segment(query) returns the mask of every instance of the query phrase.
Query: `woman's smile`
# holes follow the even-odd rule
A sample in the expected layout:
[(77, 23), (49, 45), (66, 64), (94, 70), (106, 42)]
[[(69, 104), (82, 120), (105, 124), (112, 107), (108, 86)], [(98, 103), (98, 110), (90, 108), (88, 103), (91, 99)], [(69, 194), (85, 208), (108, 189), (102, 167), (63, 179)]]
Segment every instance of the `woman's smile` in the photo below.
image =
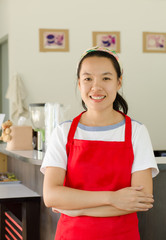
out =
[(90, 96), (90, 98), (96, 102), (100, 102), (105, 99), (106, 96)]

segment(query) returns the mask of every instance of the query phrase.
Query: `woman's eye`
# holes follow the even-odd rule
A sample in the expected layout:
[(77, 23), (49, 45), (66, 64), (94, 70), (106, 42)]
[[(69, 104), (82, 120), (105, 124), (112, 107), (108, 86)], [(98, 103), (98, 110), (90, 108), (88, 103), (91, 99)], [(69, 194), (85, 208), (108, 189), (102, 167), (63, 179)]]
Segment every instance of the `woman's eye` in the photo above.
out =
[(93, 79), (90, 78), (85, 78), (85, 81), (89, 81)]
[(106, 78), (103, 78), (103, 80), (112, 80), (108, 77), (104, 77)]

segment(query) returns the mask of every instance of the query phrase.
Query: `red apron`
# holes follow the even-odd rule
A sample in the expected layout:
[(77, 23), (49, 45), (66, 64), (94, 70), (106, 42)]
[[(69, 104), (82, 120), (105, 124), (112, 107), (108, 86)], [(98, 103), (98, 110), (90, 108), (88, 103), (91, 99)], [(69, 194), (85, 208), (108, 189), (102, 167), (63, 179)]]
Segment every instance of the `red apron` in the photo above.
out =
[[(121, 142), (94, 141), (92, 140), (82, 140), (74, 139), (75, 132), (82, 113), (74, 119), (71, 126), (68, 137), (68, 141), (66, 146), (68, 157), (67, 173), (65, 181), (65, 186), (77, 189), (95, 191), (115, 191), (126, 187), (131, 186), (131, 170), (134, 157), (131, 139), (132, 130), (131, 127), (131, 119), (125, 115), (125, 141)], [(70, 217), (62, 214), (59, 220), (56, 233), (55, 240), (134, 240), (140, 240), (137, 215), (135, 212), (131, 214), (114, 217), (90, 217), (86, 216), (74, 217)]]

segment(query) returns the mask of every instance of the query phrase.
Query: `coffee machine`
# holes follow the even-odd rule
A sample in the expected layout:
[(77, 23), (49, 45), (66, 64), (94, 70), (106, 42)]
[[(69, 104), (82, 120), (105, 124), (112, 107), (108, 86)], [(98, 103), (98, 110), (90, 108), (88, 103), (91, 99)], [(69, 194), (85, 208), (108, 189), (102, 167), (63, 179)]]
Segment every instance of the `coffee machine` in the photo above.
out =
[(31, 103), (30, 105), (29, 103), (29, 108), (30, 114), (33, 130), (33, 139), (34, 149), (38, 150), (39, 151), (44, 151), (45, 149), (45, 103)]

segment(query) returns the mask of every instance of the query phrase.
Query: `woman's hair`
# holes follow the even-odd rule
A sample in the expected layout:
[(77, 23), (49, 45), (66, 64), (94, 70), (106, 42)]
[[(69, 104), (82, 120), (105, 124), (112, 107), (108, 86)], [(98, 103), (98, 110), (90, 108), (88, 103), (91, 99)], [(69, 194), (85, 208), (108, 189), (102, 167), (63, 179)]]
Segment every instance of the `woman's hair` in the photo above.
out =
[[(97, 57), (104, 57), (110, 59), (114, 67), (117, 74), (117, 78), (119, 79), (120, 78), (122, 74), (120, 66), (118, 62), (114, 56), (107, 52), (99, 50), (100, 51), (92, 51), (87, 53), (80, 61), (78, 65), (77, 72), (77, 77), (79, 80), (80, 76), (80, 72), (83, 60), (87, 58), (96, 56)], [(113, 109), (117, 111), (123, 110), (124, 114), (127, 114), (128, 110), (128, 105), (124, 98), (118, 93), (117, 92), (116, 98), (113, 104)], [(82, 105), (85, 110), (87, 110), (87, 108), (83, 100), (82, 101)]]

